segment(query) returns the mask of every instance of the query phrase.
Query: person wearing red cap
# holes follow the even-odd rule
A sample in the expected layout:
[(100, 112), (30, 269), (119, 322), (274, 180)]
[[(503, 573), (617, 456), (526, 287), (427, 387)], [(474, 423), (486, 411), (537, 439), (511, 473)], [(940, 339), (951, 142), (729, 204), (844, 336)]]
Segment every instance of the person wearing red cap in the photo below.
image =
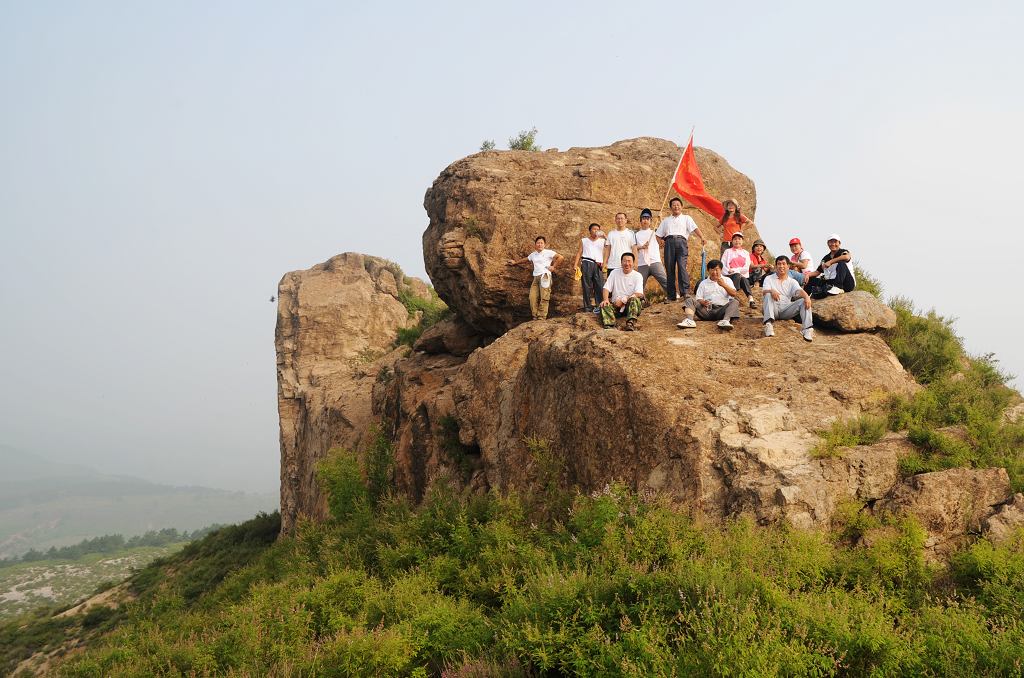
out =
[(799, 284), (803, 285), (805, 278), (805, 272), (813, 268), (813, 258), (810, 253), (804, 249), (799, 238), (795, 237), (788, 241), (792, 254), (789, 260), (790, 262), (789, 277), (795, 279)]
[(823, 298), (829, 295), (835, 295), (852, 291), (856, 285), (855, 277), (849, 263), (853, 257), (848, 250), (841, 248), (841, 239), (839, 234), (834, 233), (828, 236), (827, 243), (830, 252), (825, 255), (816, 269), (806, 273), (807, 280), (806, 289), (813, 298)]

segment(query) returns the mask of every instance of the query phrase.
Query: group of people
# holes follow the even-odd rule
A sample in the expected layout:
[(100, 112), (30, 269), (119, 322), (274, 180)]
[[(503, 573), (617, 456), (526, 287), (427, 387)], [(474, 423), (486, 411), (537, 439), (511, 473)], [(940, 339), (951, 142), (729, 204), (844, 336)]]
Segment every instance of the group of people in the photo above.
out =
[[(743, 302), (756, 309), (754, 286), (761, 287), (764, 336), (774, 336), (774, 321), (800, 318), (803, 339), (813, 341), (812, 299), (850, 292), (856, 285), (849, 251), (843, 248), (839, 234), (831, 234), (827, 240), (828, 253), (817, 264), (796, 236), (789, 241), (791, 256), (780, 255), (771, 262), (766, 259), (766, 245), (758, 238), (748, 252), (744, 247), (743, 227), (753, 224), (733, 198), (723, 202), (721, 256), (706, 263), (707, 278), (700, 280), (692, 294), (687, 268), (689, 239), (696, 236), (704, 250), (708, 240), (691, 216), (683, 214), (683, 201), (673, 197), (669, 204), (671, 214), (652, 230), (653, 213), (648, 209), (640, 210), (640, 229), (628, 229), (629, 218), (623, 211), (614, 215), (615, 228), (605, 234), (598, 223), (591, 223), (572, 263), (581, 282), (584, 310), (600, 315), (604, 328), (614, 328), (617, 318), (626, 317), (625, 330), (634, 331), (645, 301), (644, 287), (652, 275), (665, 291), (668, 302), (683, 298), (684, 317), (676, 326), (685, 329), (697, 327), (695, 320), (718, 321), (718, 328), (730, 330)], [(566, 258), (548, 247), (545, 236), (535, 236), (534, 251), (520, 260), (508, 259), (507, 265), (532, 264), (533, 274), (529, 297), (533, 320), (547, 318), (553, 275)]]

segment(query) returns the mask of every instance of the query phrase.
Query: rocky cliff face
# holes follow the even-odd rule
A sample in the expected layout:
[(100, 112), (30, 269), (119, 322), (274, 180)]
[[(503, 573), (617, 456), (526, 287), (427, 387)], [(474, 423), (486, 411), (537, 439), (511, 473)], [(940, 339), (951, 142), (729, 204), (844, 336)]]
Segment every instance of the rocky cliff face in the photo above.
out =
[[(656, 215), (683, 150), (670, 141), (642, 137), (599, 148), (573, 148), (563, 152), (482, 152), (457, 161), (445, 169), (427, 192), (424, 205), (431, 221), (423, 236), (424, 258), (427, 272), (441, 298), (467, 322), (481, 332), (497, 336), (531, 316), (526, 293), (531, 272), (523, 267), (509, 268), (504, 262), (529, 254), (535, 235), (545, 235), (549, 247), (572, 259), (590, 223), (600, 223), (606, 231), (614, 227), (614, 214), (622, 210), (629, 216), (631, 228), (638, 228), (639, 210), (648, 206)], [(699, 147), (695, 152), (710, 194), (738, 199), (745, 214), (753, 218), (757, 206), (753, 182), (713, 152)], [(578, 287), (568, 272), (554, 278), (551, 314), (571, 313), (581, 306)], [(714, 241), (722, 236), (717, 221), (689, 206), (684, 212), (693, 216), (705, 235)], [(700, 269), (699, 241), (691, 239), (690, 273), (694, 280)], [(759, 236), (754, 226), (744, 230), (751, 242)], [(719, 256), (718, 244), (712, 241), (708, 256)]]
[(397, 331), (416, 322), (399, 299), (399, 291), (429, 299), (429, 290), (422, 281), (404, 278), (396, 265), (375, 257), (346, 252), (308, 270), (286, 273), (279, 285), (276, 336), (279, 416), (280, 420), (282, 530), (290, 532), (298, 515), (323, 516), (324, 505), (314, 478), (315, 465), (332, 446), (357, 447), (363, 443), (372, 422), (370, 396), (377, 373), (406, 352), (394, 348)]

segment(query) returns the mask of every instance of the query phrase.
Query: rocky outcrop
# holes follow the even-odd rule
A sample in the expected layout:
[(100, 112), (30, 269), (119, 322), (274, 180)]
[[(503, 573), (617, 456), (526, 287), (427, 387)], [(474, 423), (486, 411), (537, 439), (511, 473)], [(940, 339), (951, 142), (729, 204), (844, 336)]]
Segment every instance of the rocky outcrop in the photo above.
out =
[(982, 521), (982, 530), (986, 537), (995, 542), (1004, 542), (1024, 527), (1024, 494), (1017, 493), (1003, 504), (997, 507), (994, 513)]
[(489, 338), (481, 335), (459, 318), (451, 318), (442, 321), (424, 331), (413, 345), (414, 350), (434, 354), (447, 354), (463, 357), (467, 356), (473, 351), (488, 342)]
[(855, 290), (851, 292), (827, 297), (814, 302), (814, 317), (815, 325), (833, 328), (849, 332), (870, 331), (895, 328), (897, 318), (895, 312), (888, 306), (867, 291)]
[[(527, 293), (531, 272), (524, 267), (507, 267), (506, 259), (526, 256), (536, 235), (545, 235), (549, 247), (572, 259), (589, 224), (595, 222), (610, 230), (616, 212), (625, 211), (635, 229), (641, 208), (648, 207), (657, 213), (683, 150), (671, 141), (641, 137), (598, 148), (572, 148), (565, 152), (489, 151), (458, 160), (443, 171), (426, 194), (424, 205), (431, 221), (423, 236), (425, 268), (441, 298), (478, 332), (497, 336), (530, 317)], [(712, 195), (737, 198), (748, 217), (755, 215), (756, 197), (753, 183), (712, 151), (698, 147), (696, 153), (707, 188)], [(578, 287), (567, 268), (554, 279), (550, 315), (569, 314), (580, 306)], [(693, 216), (711, 242), (708, 255), (717, 257), (721, 230), (716, 220), (689, 206), (685, 212)], [(699, 274), (700, 250), (692, 252), (689, 260), (691, 276)], [(753, 226), (745, 230), (751, 242), (760, 235)], [(696, 250), (699, 241), (691, 238), (691, 247)]]
[(728, 335), (709, 322), (688, 333), (674, 328), (680, 314), (674, 306), (658, 305), (643, 313), (639, 332), (603, 331), (590, 314), (523, 324), (462, 360), (416, 353), (400, 363), (378, 391), (373, 402), (397, 440), (399, 487), (419, 497), (437, 477), (454, 478), (476, 488), (512, 489), (533, 483), (533, 462), (527, 438), (543, 439), (564, 464), (564, 481), (588, 492), (619, 480), (640, 491), (657, 491), (708, 515), (720, 517), (748, 512), (763, 522), (786, 520), (800, 526), (827, 526), (840, 502), (880, 500), (898, 481), (898, 459), (912, 448), (901, 438), (893, 436), (873, 446), (846, 451), (840, 458), (816, 459), (809, 453), (820, 439), (813, 433), (833, 419), (849, 417), (875, 406), (886, 393), (909, 393), (917, 387), (882, 341), (873, 335), (821, 333), (811, 345), (801, 340), (796, 323), (783, 323), (774, 339), (763, 338), (759, 319), (748, 313)]
[(316, 464), (333, 446), (356, 447), (363, 444), (372, 423), (371, 392), (380, 368), (393, 363), (407, 351), (394, 349), (397, 330), (417, 322), (399, 299), (399, 291), (429, 299), (429, 288), (421, 281), (404, 277), (396, 264), (374, 257), (346, 252), (308, 270), (287, 273), (278, 287), (278, 315), (275, 339), (277, 354), (278, 402), (280, 423), (282, 531), (291, 532), (298, 515), (323, 516), (324, 504), (314, 477)]
[(940, 556), (955, 550), (969, 539), (971, 534), (981, 534), (983, 522), (1012, 497), (1008, 475), (1004, 468), (977, 469), (955, 468), (942, 471), (914, 475), (894, 488), (875, 508), (876, 512), (915, 516), (929, 533), (925, 546), (933, 555)]

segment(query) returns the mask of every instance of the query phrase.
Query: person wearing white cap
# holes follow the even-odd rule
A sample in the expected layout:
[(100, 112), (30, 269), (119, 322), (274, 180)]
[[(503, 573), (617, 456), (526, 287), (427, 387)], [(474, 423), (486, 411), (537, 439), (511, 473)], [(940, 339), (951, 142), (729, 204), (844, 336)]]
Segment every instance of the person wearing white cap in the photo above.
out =
[(527, 263), (533, 264), (533, 278), (530, 289), (529, 298), (533, 320), (546, 320), (551, 293), (552, 277), (557, 267), (563, 260), (563, 256), (554, 251), (546, 248), (546, 237), (537, 235), (534, 242), (534, 250), (526, 257), (516, 260), (510, 259), (506, 261), (507, 265), (511, 266)]
[(789, 275), (790, 261), (785, 255), (779, 255), (775, 261), (776, 274), (767, 276), (762, 280), (764, 333), (766, 337), (774, 337), (774, 324), (775, 320), (794, 319), (799, 315), (802, 327), (802, 335), (805, 341), (811, 342), (814, 336), (811, 298), (795, 279)]
[(841, 248), (841, 239), (838, 233), (828, 235), (827, 244), (829, 251), (822, 259), (817, 269), (806, 272), (807, 279), (806, 284), (808, 292), (815, 298), (823, 298), (829, 295), (835, 295), (852, 291), (856, 285), (855, 276), (849, 264), (852, 258), (848, 250)]

